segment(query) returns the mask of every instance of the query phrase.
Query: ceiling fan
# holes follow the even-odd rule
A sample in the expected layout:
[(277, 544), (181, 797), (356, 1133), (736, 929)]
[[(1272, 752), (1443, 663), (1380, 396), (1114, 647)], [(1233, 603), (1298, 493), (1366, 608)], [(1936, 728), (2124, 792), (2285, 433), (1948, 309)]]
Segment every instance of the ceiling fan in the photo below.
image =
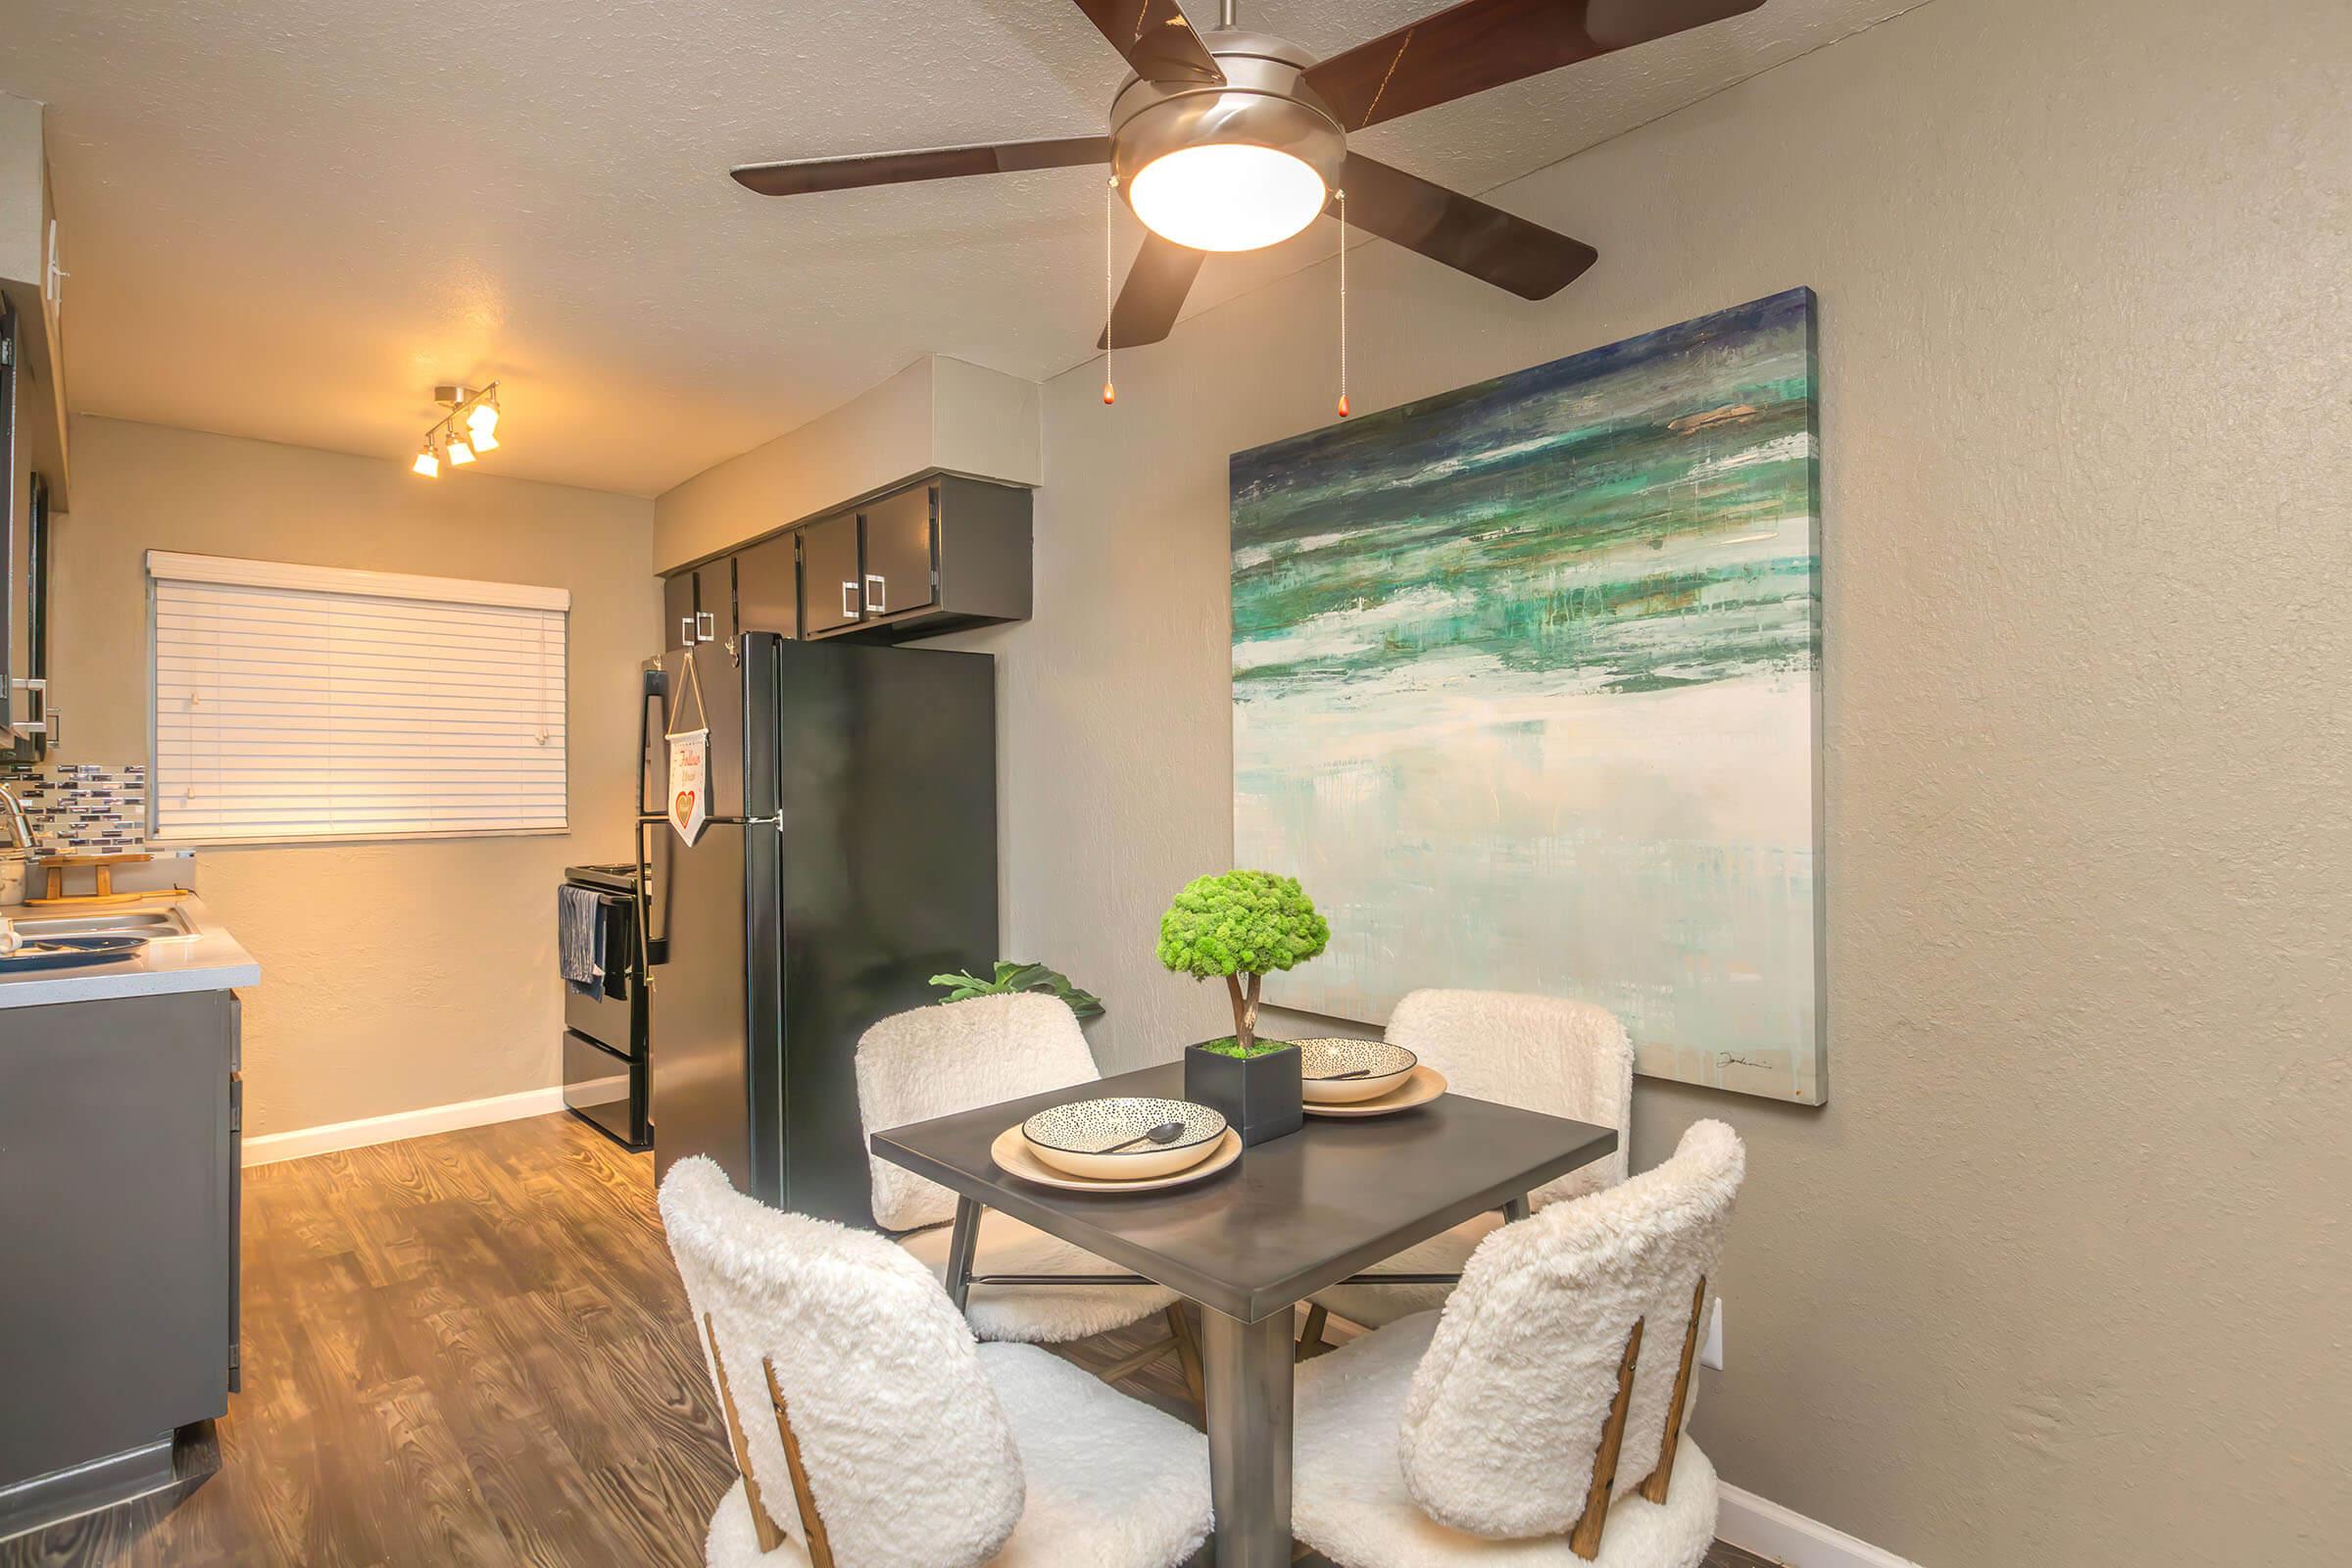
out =
[(1285, 39), (1238, 27), (1235, 0), (1221, 0), (1218, 30), (1198, 35), (1176, 0), (1074, 0), (1133, 70), (1111, 101), (1107, 134), (737, 166), (733, 178), (761, 195), (791, 195), (937, 178), (1107, 163), (1125, 200), (1149, 231), (1115, 303), (1102, 340), (1122, 347), (1158, 342), (1170, 332), (1206, 252), (1260, 249), (1303, 229), (1344, 189), (1348, 223), (1530, 300), (1547, 298), (1591, 267), (1598, 254), (1589, 245), (1348, 149), (1350, 132), (1483, 90), (1756, 9), (1764, 0), (1468, 0), (1323, 61)]

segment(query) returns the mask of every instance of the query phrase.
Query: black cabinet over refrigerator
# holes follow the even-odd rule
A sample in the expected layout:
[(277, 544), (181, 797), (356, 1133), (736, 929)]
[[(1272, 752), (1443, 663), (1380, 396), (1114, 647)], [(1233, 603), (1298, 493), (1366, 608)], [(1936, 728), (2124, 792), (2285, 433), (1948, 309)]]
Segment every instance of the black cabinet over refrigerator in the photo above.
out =
[(663, 780), (662, 729), (709, 724), (708, 824), (690, 848), (662, 821), (648, 829), (662, 956), (653, 971), (652, 1112), (658, 1175), (693, 1153), (713, 1157), (738, 1188), (777, 1206), (870, 1226), (869, 1180), (853, 1065), (859, 1035), (882, 1016), (935, 1002), (929, 975), (992, 961), (998, 953), (994, 662), (986, 655), (787, 639), (749, 631), (732, 641), (663, 655), (666, 726), (652, 727), (650, 772)]

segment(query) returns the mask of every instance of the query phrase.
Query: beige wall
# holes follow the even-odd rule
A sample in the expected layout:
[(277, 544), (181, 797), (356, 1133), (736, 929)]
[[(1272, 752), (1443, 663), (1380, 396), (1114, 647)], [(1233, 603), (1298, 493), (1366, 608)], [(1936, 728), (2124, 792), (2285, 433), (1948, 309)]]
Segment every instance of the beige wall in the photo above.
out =
[(703, 471), (662, 494), (655, 503), (653, 567), (664, 572), (861, 499), (920, 474), (943, 470), (1034, 487), (1040, 479), (1039, 389), (1035, 383), (945, 356), (926, 356), (878, 385), (808, 423)]
[(75, 418), (76, 506), (56, 536), (52, 664), (67, 760), (115, 763), (146, 760), (149, 682), (143, 552), (158, 549), (566, 587), (573, 595), (569, 625), (569, 834), (561, 836), (201, 851), (200, 893), (265, 968), (246, 1009), (247, 1133), (258, 1135), (546, 1087), (560, 1081), (561, 1000), (555, 957), (554, 892), (565, 864), (627, 858), (634, 811), (637, 667), (658, 646), (659, 589), (649, 570), (651, 502), (467, 472), (427, 482), (393, 463), (102, 418)]
[[(1825, 407), (1831, 1103), (1818, 1112), (1642, 1080), (1633, 1152), (1654, 1164), (1694, 1117), (1727, 1117), (1750, 1144), (1751, 1172), (1727, 1265), (1729, 1372), (1710, 1378), (1696, 1432), (1731, 1481), (1938, 1568), (2336, 1561), (2352, 1532), (2342, 1205), (2352, 1172), (2346, 948), (2352, 946), (2351, 619), (2345, 365), (2347, 7), (2306, 0), (2217, 13), (2190, 0), (1939, 0), (1505, 188), (1499, 200), (1598, 243), (1598, 268), (1550, 304), (1528, 308), (1380, 244), (1353, 253), (1350, 362), (1360, 410), (1454, 386), (1801, 283), (1820, 291)], [(961, 640), (1001, 655), (1009, 954), (1060, 964), (1109, 1004), (1093, 1036), (1110, 1067), (1161, 1058), (1218, 1025), (1217, 996), (1155, 970), (1152, 922), (1179, 883), (1230, 856), (1226, 456), (1329, 418), (1334, 280), (1327, 266), (1186, 322), (1167, 345), (1121, 356), (1118, 407), (1101, 407), (1094, 365), (1048, 384), (1035, 621)]]

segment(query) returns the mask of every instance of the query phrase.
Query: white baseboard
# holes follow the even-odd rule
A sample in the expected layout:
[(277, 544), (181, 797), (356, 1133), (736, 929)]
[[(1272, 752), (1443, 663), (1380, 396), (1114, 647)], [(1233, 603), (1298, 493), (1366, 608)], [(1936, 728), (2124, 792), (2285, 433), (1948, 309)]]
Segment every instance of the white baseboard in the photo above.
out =
[(1717, 1539), (1794, 1568), (1919, 1568), (1909, 1560), (1729, 1484), (1720, 1485)]
[(547, 1088), (248, 1138), (243, 1143), (242, 1165), (253, 1166), (550, 1113), (564, 1109), (562, 1087)]

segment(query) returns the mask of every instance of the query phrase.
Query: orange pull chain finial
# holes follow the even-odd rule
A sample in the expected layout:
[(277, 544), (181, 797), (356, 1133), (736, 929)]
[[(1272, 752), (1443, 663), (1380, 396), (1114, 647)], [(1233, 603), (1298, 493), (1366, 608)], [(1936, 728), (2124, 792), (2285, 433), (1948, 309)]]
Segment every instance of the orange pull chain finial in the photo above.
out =
[(1346, 194), (1343, 188), (1336, 192), (1339, 223), (1339, 282), (1340, 304), (1339, 340), (1339, 393), (1336, 412), (1341, 418), (1348, 418), (1350, 411), (1347, 388), (1347, 275)]
[(1118, 180), (1115, 172), (1109, 177), (1106, 187), (1105, 220), (1105, 325), (1103, 338), (1104, 375), (1101, 399), (1105, 406), (1115, 405), (1115, 390), (1112, 377), (1112, 332), (1115, 321), (1114, 265), (1113, 256), (1113, 226), (1115, 195)]

